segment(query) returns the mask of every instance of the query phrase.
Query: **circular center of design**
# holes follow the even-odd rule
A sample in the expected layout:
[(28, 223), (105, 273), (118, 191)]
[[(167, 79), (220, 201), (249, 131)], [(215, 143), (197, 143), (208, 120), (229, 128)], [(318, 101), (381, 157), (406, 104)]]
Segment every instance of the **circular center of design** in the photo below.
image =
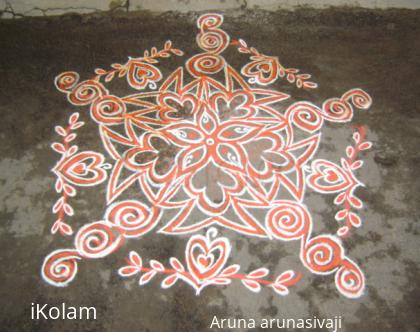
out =
[(211, 138), (207, 138), (206, 140), (206, 144), (209, 145), (214, 145), (215, 143), (214, 139)]

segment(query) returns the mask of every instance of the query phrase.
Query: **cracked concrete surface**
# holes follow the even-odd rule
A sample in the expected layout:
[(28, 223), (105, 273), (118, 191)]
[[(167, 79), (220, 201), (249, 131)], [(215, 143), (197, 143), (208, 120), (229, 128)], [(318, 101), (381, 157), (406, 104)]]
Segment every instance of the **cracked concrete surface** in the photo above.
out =
[(4, 0), (5, 6), (3, 10), (2, 18), (13, 18), (25, 16), (34, 16), (61, 15), (67, 13), (78, 13), (80, 14), (91, 13), (122, 9), (127, 10), (146, 10), (156, 12), (176, 11), (180, 12), (239, 9), (261, 9), (268, 10), (291, 9), (308, 6), (315, 8), (326, 8), (330, 6), (359, 6), (365, 8), (401, 8), (420, 9), (420, 2), (417, 0), (361, 0), (357, 1), (349, 0), (217, 0), (213, 1), (203, 0), (109, 0), (73, 0), (70, 2), (66, 0)]
[[(46, 254), (57, 248), (70, 246), (72, 240), (49, 235), (49, 228), (54, 219), (49, 210), (56, 197), (53, 189), (54, 177), (50, 171), (58, 157), (48, 146), (55, 138), (54, 125), (64, 123), (71, 111), (76, 111), (53, 86), (54, 76), (65, 70), (76, 70), (84, 78), (89, 77), (94, 68), (125, 60), (128, 55), (138, 55), (156, 45), (162, 45), (169, 38), (189, 56), (197, 52), (195, 41), (197, 13), (152, 15), (142, 12), (107, 15), (72, 15), (50, 18), (27, 18), (11, 21), (0, 21), (0, 109), (2, 114), (0, 176), (0, 257), (2, 269), (0, 276), (1, 329), (11, 331), (207, 331), (213, 316), (255, 318), (294, 318), (343, 316), (344, 331), (419, 331), (420, 278), (419, 225), (419, 162), (420, 112), (417, 99), (419, 90), (420, 12), (405, 10), (330, 9), (326, 10), (302, 9), (295, 11), (226, 11), (223, 28), (233, 36), (242, 37), (265, 53), (279, 55), (282, 63), (311, 72), (321, 87), (316, 91), (301, 91), (280, 80), (273, 88), (292, 94), (294, 98), (320, 103), (328, 97), (339, 96), (352, 87), (364, 88), (374, 99), (372, 110), (356, 112), (354, 122), (368, 125), (368, 139), (374, 143), (373, 149), (364, 155), (365, 166), (358, 174), (366, 186), (357, 192), (366, 204), (362, 214), (365, 223), (344, 243), (350, 255), (364, 270), (367, 280), (367, 293), (357, 301), (343, 298), (336, 291), (332, 277), (321, 277), (304, 272), (304, 278), (287, 297), (279, 297), (268, 291), (256, 295), (245, 290), (240, 284), (205, 289), (199, 297), (182, 282), (168, 290), (161, 290), (157, 282), (140, 288), (134, 279), (123, 281), (116, 273), (130, 249), (166, 262), (168, 255), (181, 256), (188, 238), (167, 238), (160, 234), (128, 242), (120, 251), (103, 259), (90, 261), (82, 265), (76, 280), (67, 288), (53, 288), (40, 279), (40, 267)], [(264, 265), (277, 271), (301, 266), (294, 245), (277, 245), (222, 231), (232, 239), (235, 260), (245, 269)], [(98, 321), (30, 321), (30, 302), (95, 306), (98, 311)], [(103, 190), (88, 188), (81, 191), (73, 203), (77, 214), (70, 222), (77, 228), (89, 221), (101, 218), (104, 209)], [(331, 124), (324, 128), (322, 152), (332, 160), (338, 160), (349, 142), (352, 130), (349, 125)], [(310, 194), (305, 202), (314, 215), (317, 231), (335, 229), (333, 197)], [(89, 121), (80, 131), (80, 147), (101, 150), (96, 125)], [(182, 63), (183, 59), (171, 59), (159, 65), (165, 75)], [(226, 57), (233, 66), (240, 68), (239, 54), (229, 51)]]

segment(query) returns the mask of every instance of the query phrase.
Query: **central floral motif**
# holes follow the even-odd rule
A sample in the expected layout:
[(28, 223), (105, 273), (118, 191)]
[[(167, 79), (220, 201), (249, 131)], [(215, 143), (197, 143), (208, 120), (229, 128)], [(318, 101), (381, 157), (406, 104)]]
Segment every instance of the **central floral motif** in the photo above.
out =
[[(205, 169), (210, 163), (221, 170), (218, 178), (208, 179), (211, 181), (219, 181), (219, 178), (223, 180), (223, 175), (230, 178), (230, 183), (235, 182), (236, 174), (246, 175), (249, 157), (244, 145), (257, 139), (259, 133), (265, 128), (261, 125), (238, 120), (230, 120), (220, 123), (214, 113), (204, 109), (194, 122), (185, 122), (169, 126), (163, 131), (164, 135), (174, 144), (182, 149), (180, 153), (177, 157), (176, 164), (180, 166), (177, 172), (177, 176), (182, 176), (191, 174), (188, 189), (191, 189), (190, 193), (194, 195), (198, 194), (199, 190), (194, 185), (194, 179), (201, 169)], [(234, 191), (238, 190), (238, 185), (226, 186), (220, 183), (223, 188), (223, 199), (218, 206), (214, 206), (215, 200), (208, 197), (206, 193), (202, 196), (203, 200), (200, 203), (201, 207), (210, 212), (223, 212), (228, 205), (229, 190)]]

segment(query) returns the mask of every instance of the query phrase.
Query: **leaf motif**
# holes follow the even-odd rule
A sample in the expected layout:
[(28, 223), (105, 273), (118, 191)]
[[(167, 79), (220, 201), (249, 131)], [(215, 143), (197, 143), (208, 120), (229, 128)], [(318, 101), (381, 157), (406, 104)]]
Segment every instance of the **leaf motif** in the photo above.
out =
[(289, 289), (283, 285), (273, 284), (271, 286), (277, 294), (281, 295), (282, 296), (287, 296), (289, 293)]
[(65, 213), (69, 216), (73, 216), (74, 214), (74, 209), (68, 204), (64, 204), (63, 207)]
[(350, 168), (350, 166), (348, 162), (345, 158), (341, 158), (342, 167), (347, 170), (351, 169)]
[(71, 130), (72, 129), (74, 130), (79, 128), (82, 127), (85, 123), (83, 121), (79, 121), (79, 122), (75, 123), (71, 126)]
[(342, 220), (348, 215), (348, 211), (345, 209), (338, 211), (335, 216), (335, 218), (337, 221)]
[(56, 125), (55, 130), (57, 133), (58, 134), (61, 136), (66, 136), (67, 134), (65, 129), (61, 126), (57, 126)]
[(363, 163), (363, 161), (362, 160), (359, 160), (355, 161), (353, 164), (352, 162), (351, 169), (354, 170), (355, 170), (361, 167), (362, 167)]
[(69, 142), (70, 142), (76, 138), (77, 136), (77, 134), (73, 133), (65, 137), (64, 141), (68, 143)]
[(304, 88), (308, 88), (313, 89), (318, 87), (318, 84), (317, 83), (308, 81), (309, 82), (304, 82), (303, 85)]
[(116, 71), (111, 71), (110, 73), (106, 75), (105, 80), (105, 82), (109, 82), (114, 78), (115, 72)]
[(79, 118), (79, 114), (80, 113), (76, 112), (72, 114), (69, 119), (69, 124), (73, 124), (76, 123), (76, 122)]
[(64, 192), (71, 197), (74, 197), (76, 194), (76, 189), (72, 186), (68, 184), (64, 184), (63, 189), (64, 187)]
[(94, 71), (96, 74), (101, 75), (105, 74), (106, 72), (106, 71), (100, 68), (96, 68)]
[(184, 52), (178, 49), (171, 49), (171, 52), (176, 55), (179, 56), (183, 56), (184, 54)]
[(289, 82), (292, 83), (295, 81), (295, 77), (294, 75), (289, 73), (288, 75), (287, 73), (287, 77), (286, 77)]
[(58, 221), (57, 219), (51, 228), (51, 233), (54, 234), (56, 233), (59, 228), (60, 224), (61, 224), (61, 220), (59, 218)]
[(359, 142), (361, 137), (359, 132), (354, 132), (353, 134), (353, 138), (357, 145)]
[(65, 235), (69, 236), (73, 234), (73, 231), (71, 226), (63, 222), (61, 222), (59, 227), (60, 231), (63, 235)]
[(127, 71), (127, 69), (123, 69), (119, 71), (118, 77), (120, 78), (126, 75)]
[(55, 142), (51, 146), (52, 149), (58, 153), (62, 154), (65, 153), (65, 149), (63, 145), (63, 144)]
[(237, 273), (240, 269), (240, 265), (236, 264), (229, 266), (223, 270), (220, 274), (220, 276), (224, 276), (225, 277), (233, 275)]
[(211, 280), (211, 283), (214, 284), (223, 285), (227, 285), (231, 283), (231, 280), (227, 278), (215, 278)]
[(363, 143), (359, 146), (360, 151), (361, 150), (366, 150), (371, 148), (373, 144), (371, 143), (373, 142), (365, 142)]
[(185, 270), (185, 269), (182, 264), (177, 258), (173, 257), (170, 258), (170, 263), (173, 268), (177, 271), (180, 272), (184, 272)]
[(142, 260), (138, 253), (134, 251), (130, 251), (129, 255), (129, 259), (132, 264), (140, 268), (142, 267)]
[(164, 266), (159, 262), (155, 260), (151, 260), (150, 262), (150, 266), (155, 270), (159, 271), (163, 271), (164, 270)]
[(78, 146), (76, 145), (74, 145), (70, 147), (68, 151), (68, 155), (70, 156), (77, 152), (78, 150)]
[(346, 154), (348, 158), (352, 158), (354, 153), (354, 148), (352, 146), (348, 146), (346, 149)]
[(357, 227), (355, 228), (359, 228), (361, 226), (362, 222), (359, 216), (354, 213), (350, 213), (349, 216), (349, 220), (352, 226)]
[(338, 194), (334, 200), (334, 203), (337, 205), (339, 205), (343, 203), (346, 197), (346, 193), (345, 192), (341, 192), (343, 193)]
[(64, 203), (64, 197), (61, 197), (61, 198), (57, 200), (52, 209), (52, 211), (54, 214), (58, 212), (60, 210)]
[(308, 79), (312, 76), (309, 74), (300, 74), (296, 76), (304, 80), (307, 79)]
[[(285, 70), (280, 65), (279, 71), (279, 75), (280, 77), (284, 77), (286, 74)], [(309, 82), (304, 82), (304, 87), (306, 87), (306, 84)]]
[(288, 270), (286, 271), (285, 271), (277, 277), (275, 283), (276, 285), (280, 285), (285, 283), (288, 281), (292, 280), (295, 276), (296, 275), (294, 271), (292, 270)]
[(164, 279), (161, 284), (162, 288), (166, 289), (170, 287), (175, 284), (178, 279), (178, 275), (177, 274), (173, 274)]
[(143, 275), (140, 279), (139, 281), (139, 285), (143, 285), (147, 283), (155, 276), (157, 272), (154, 270), (152, 270), (144, 274)]
[(352, 196), (354, 197), (350, 197), (349, 202), (350, 200), (351, 205), (354, 206), (354, 207), (359, 209), (363, 207), (363, 203), (359, 198)]
[(343, 226), (339, 228), (337, 232), (337, 235), (341, 237), (346, 235), (349, 231), (349, 227), (347, 226)]
[(247, 276), (247, 278), (256, 279), (262, 278), (268, 275), (269, 271), (267, 268), (260, 268), (250, 272)]
[(246, 287), (253, 292), (259, 292), (261, 289), (261, 285), (257, 282), (253, 280), (242, 279), (241, 281), (245, 287)]
[(139, 269), (137, 267), (131, 266), (124, 266), (118, 270), (118, 274), (123, 277), (127, 277), (135, 275), (135, 274), (139, 273)]
[(172, 44), (173, 43), (169, 40), (165, 42), (164, 48), (165, 50), (169, 50), (171, 48)]
[(238, 41), (245, 49), (247, 47), (247, 43), (242, 39), (239, 39)]
[(63, 180), (62, 182), (61, 178), (57, 178), (56, 182), (55, 183), (55, 191), (56, 189), (57, 193), (60, 193), (62, 191), (63, 187)]

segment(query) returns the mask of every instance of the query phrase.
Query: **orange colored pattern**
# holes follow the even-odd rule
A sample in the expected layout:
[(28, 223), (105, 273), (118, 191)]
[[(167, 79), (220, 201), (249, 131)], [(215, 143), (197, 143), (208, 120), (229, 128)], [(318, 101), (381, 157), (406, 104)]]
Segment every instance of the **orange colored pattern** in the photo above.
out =
[[(54, 170), (57, 176), (57, 192), (66, 186), (91, 186), (106, 182), (106, 211), (100, 220), (84, 225), (75, 234), (74, 249), (59, 249), (47, 256), (42, 269), (44, 279), (54, 286), (66, 286), (75, 278), (79, 261), (104, 257), (121, 248), (128, 239), (141, 237), (153, 230), (171, 236), (182, 234), (190, 236), (185, 251), (184, 263), (173, 257), (169, 258), (170, 269), (152, 258), (147, 268), (137, 253), (131, 252), (126, 265), (118, 271), (124, 277), (140, 274), (140, 284), (146, 284), (157, 275), (163, 275), (162, 288), (169, 288), (179, 279), (193, 287), (198, 295), (208, 285), (226, 285), (238, 279), (250, 290), (257, 292), (265, 285), (281, 295), (288, 295), (288, 287), (296, 284), (302, 274), (289, 270), (274, 279), (268, 278), (269, 270), (263, 267), (248, 273), (239, 273), (240, 265), (228, 265), (232, 250), (230, 239), (217, 235), (219, 226), (247, 236), (276, 241), (299, 241), (300, 247), (299, 258), (310, 272), (321, 275), (335, 275), (335, 284), (340, 293), (348, 297), (359, 297), (365, 288), (365, 278), (358, 265), (347, 256), (340, 238), (348, 235), (351, 227), (360, 227), (361, 219), (351, 208), (362, 208), (362, 203), (353, 193), (360, 184), (353, 172), (363, 165), (357, 158), (359, 152), (369, 148), (371, 144), (364, 141), (365, 129), (361, 127), (354, 135), (356, 145), (347, 148), (347, 159), (342, 158), (340, 166), (328, 160), (314, 158), (321, 142), (321, 130), (325, 122), (344, 123), (352, 120), (355, 109), (367, 110), (372, 102), (370, 96), (361, 89), (351, 89), (339, 98), (329, 98), (320, 107), (304, 100), (288, 104), (289, 94), (265, 88), (280, 76), (302, 88), (316, 88), (317, 84), (309, 81), (310, 75), (301, 73), (296, 69), (283, 67), (276, 57), (265, 56), (241, 40), (231, 43), (229, 35), (221, 29), (223, 17), (217, 14), (205, 14), (198, 19), (197, 43), (202, 52), (187, 59), (184, 67), (177, 68), (165, 79), (156, 65), (157, 59), (184, 55), (168, 41), (160, 52), (154, 47), (142, 57), (129, 59), (126, 64), (113, 64), (111, 70), (97, 69), (93, 78), (82, 81), (76, 72), (64, 72), (56, 78), (56, 87), (67, 96), (70, 103), (76, 106), (89, 106), (90, 118), (98, 124), (101, 141), (108, 156), (92, 151), (76, 152), (77, 148), (57, 143), (52, 147), (63, 155)], [(336, 234), (313, 234), (313, 218), (304, 203), (306, 191), (311, 189), (322, 194), (333, 193), (337, 195), (335, 203), (345, 207), (336, 214), (337, 221), (346, 220)], [(241, 74), (227, 62), (221, 53), (232, 44), (239, 45), (239, 52), (251, 54), (251, 62), (242, 67)], [(117, 77), (126, 79), (129, 86), (137, 91), (125, 96), (114, 96), (105, 85)], [(59, 213), (58, 224), (53, 225), (53, 233), (58, 229), (64, 234), (71, 235), (64, 225), (62, 218), (68, 209), (67, 192), (53, 211)], [(69, 140), (69, 128), (56, 130), (65, 140)], [(77, 121), (72, 116), (70, 126)], [(206, 229), (206, 236), (198, 234)], [(133, 190), (140, 192), (133, 197)]]

